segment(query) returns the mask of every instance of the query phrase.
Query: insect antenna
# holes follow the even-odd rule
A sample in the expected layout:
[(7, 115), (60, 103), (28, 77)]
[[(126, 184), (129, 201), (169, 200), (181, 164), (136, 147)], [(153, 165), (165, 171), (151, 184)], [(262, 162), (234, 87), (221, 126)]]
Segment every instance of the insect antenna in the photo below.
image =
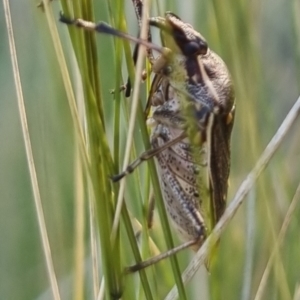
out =
[(59, 21), (68, 25), (72, 25), (85, 29), (85, 30), (94, 31), (122, 38), (122, 39), (126, 39), (137, 44), (142, 45), (153, 50), (154, 50), (163, 55), (165, 53), (164, 48), (142, 39), (138, 38), (116, 29), (104, 22), (95, 23), (78, 18), (79, 19), (72, 19), (65, 17), (61, 11)]

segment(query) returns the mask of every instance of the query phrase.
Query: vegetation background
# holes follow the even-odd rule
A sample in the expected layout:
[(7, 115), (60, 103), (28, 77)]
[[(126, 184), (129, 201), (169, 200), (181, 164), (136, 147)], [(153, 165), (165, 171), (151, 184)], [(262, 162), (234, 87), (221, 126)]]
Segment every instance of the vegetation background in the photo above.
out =
[[(229, 202), (300, 94), (300, 5), (298, 0), (267, 0), (263, 1), (227, 0), (205, 1), (201, 0), (169, 1), (152, 2), (152, 16), (169, 9), (191, 24), (205, 36), (211, 48), (223, 58), (231, 72), (235, 86), (237, 111), (232, 140), (232, 168), (230, 180)], [(9, 0), (10, 5), (21, 79), (36, 169), (56, 275), (60, 287), (61, 299), (94, 299), (93, 288), (89, 221), (90, 213), (87, 198), (87, 182), (78, 175), (78, 160), (76, 136), (61, 74), (45, 15), (35, 1), (23, 1)], [(250, 194), (246, 202), (239, 210), (222, 237), (217, 258), (207, 276), (205, 270), (200, 271), (186, 289), (188, 299), (254, 299), (269, 257), (275, 247), (279, 231), (300, 180), (300, 140), (299, 119)], [(1, 66), (0, 77), (1, 94), (0, 109), (0, 196), (0, 299), (52, 299), (32, 191), (21, 128), (14, 83), (3, 6), (0, 6), (0, 62)], [(300, 206), (294, 212), (279, 252), (272, 267), (262, 299), (300, 299), (300, 217)], [(114, 143), (114, 98), (109, 91), (127, 77), (127, 71), (123, 62), (123, 80), (117, 70), (115, 44), (111, 37), (97, 36), (98, 63), (108, 142), (111, 148)], [(149, 176), (145, 165), (140, 168), (139, 176), (128, 178), (125, 194), (126, 203), (131, 214), (143, 224), (144, 209), (139, 199), (147, 199)], [(156, 299), (162, 299), (175, 283), (169, 263), (164, 262), (158, 272), (148, 273), (151, 288), (155, 291)], [(76, 96), (82, 96), (74, 54), (66, 26), (56, 21), (63, 46)], [(111, 23), (122, 5), (120, 0), (108, 1), (101, 0), (93, 2), (95, 19)], [(140, 289), (138, 276), (129, 275), (132, 279), (124, 279), (125, 295), (134, 295), (142, 300), (145, 296)], [(131, 1), (124, 1), (124, 12), (130, 34), (137, 35), (137, 25)], [(166, 249), (158, 216), (155, 213), (155, 224), (150, 234), (162, 252)], [(124, 148), (127, 133), (126, 112), (120, 112), (123, 131), (119, 131), (120, 149)], [(184, 270), (193, 255), (189, 249), (178, 255), (180, 270)], [(122, 227), (118, 245), (127, 256), (126, 235)], [(57, 21), (61, 8), (59, 1), (52, 1), (51, 6)], [(143, 146), (136, 143), (136, 153), (141, 153)], [(141, 140), (140, 133), (136, 129), (135, 140)], [(133, 263), (132, 254), (128, 254), (129, 262)], [(131, 103), (122, 97), (121, 101)]]

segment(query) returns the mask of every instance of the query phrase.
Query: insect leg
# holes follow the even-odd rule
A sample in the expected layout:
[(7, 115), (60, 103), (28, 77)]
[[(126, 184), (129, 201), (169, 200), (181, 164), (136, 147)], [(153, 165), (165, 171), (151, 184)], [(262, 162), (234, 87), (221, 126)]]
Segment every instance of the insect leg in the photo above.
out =
[(143, 269), (157, 263), (162, 260), (171, 256), (179, 252), (180, 251), (185, 249), (198, 243), (199, 242), (199, 238), (192, 240), (185, 243), (161, 254), (154, 257), (148, 259), (139, 263), (125, 268), (125, 273), (132, 273)]
[[(150, 229), (152, 228), (154, 219), (154, 213), (155, 203), (155, 199), (154, 195), (153, 190), (152, 190), (149, 197), (147, 211), (146, 216), (147, 214), (147, 228)], [(141, 228), (136, 231), (135, 234), (136, 239), (138, 242), (141, 235), (142, 231), (142, 226), (140, 226)]]
[(127, 167), (124, 171), (119, 174), (112, 176), (112, 181), (115, 182), (119, 181), (121, 179), (128, 174), (133, 172), (135, 168), (139, 166), (142, 162), (151, 158), (155, 156), (161, 152), (179, 142), (187, 136), (184, 132), (182, 134), (160, 147), (148, 150), (143, 153), (134, 161), (129, 165)]

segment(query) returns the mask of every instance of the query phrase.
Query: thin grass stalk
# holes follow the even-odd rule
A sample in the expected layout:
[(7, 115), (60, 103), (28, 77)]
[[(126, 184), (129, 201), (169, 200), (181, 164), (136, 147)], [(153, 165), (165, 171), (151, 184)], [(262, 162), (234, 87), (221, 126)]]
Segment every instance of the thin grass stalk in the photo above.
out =
[[(126, 206), (124, 205), (122, 208), (122, 216), (124, 220), (124, 224), (126, 229), (129, 242), (131, 246), (135, 261), (139, 262), (143, 260), (142, 259), (136, 242), (136, 238), (132, 228), (128, 211)], [(154, 299), (152, 295), (152, 294), (147, 276), (145, 270), (140, 270), (139, 273), (146, 299)]]
[[(113, 157), (115, 165), (115, 169), (114, 170), (116, 174), (120, 171), (118, 167), (119, 165), (120, 147), (120, 106), (121, 96), (119, 91), (121, 84), (121, 80), (122, 80), (121, 76), (122, 62), (122, 42), (120, 39), (116, 39), (115, 44), (115, 69), (116, 79), (115, 83), (114, 104), (114, 127), (113, 150)], [(116, 7), (117, 15), (120, 16), (118, 20), (119, 25), (122, 21), (121, 7)], [(120, 25), (116, 26), (120, 28)]]
[(299, 300), (300, 298), (300, 285), (298, 284), (295, 289), (293, 300)]
[[(115, 54), (114, 58), (115, 62), (115, 68), (116, 72), (115, 73), (116, 77), (115, 84), (115, 90), (117, 91), (115, 94), (114, 113), (115, 111), (114, 120), (114, 128), (113, 132), (114, 138), (113, 150), (114, 168), (111, 172), (117, 173), (119, 164), (120, 138), (119, 129), (120, 131), (120, 103), (121, 99), (120, 94), (117, 90), (117, 86), (120, 86), (121, 78), (122, 55), (121, 46), (121, 41), (117, 40), (115, 46)], [(121, 253), (122, 241), (120, 235), (120, 225), (116, 231), (118, 236), (116, 240), (112, 245), (113, 249), (115, 249), (118, 254), (119, 263), (118, 261), (119, 270), (120, 274), (122, 273), (123, 263), (121, 263), (122, 258)], [(118, 22), (121, 22), (122, 18), (121, 12), (123, 7), (121, 1), (116, 1), (117, 6), (116, 9)], [(116, 208), (118, 187), (114, 185), (113, 187), (114, 193), (114, 212)]]
[[(91, 77), (91, 78), (93, 89), (97, 103), (98, 112), (101, 120), (102, 120), (102, 125), (105, 131), (104, 113), (103, 110), (103, 106), (104, 104), (102, 100), (103, 98), (101, 94), (101, 83), (99, 75), (98, 64), (98, 58), (96, 49), (96, 38), (94, 34), (89, 37), (89, 50), (92, 54), (86, 58), (89, 59), (90, 57), (89, 64), (92, 76)], [(94, 20), (94, 13), (93, 2), (90, 0), (85, 0), (84, 11), (85, 9), (85, 14), (83, 14), (84, 18), (86, 16), (89, 20)]]
[[(76, 147), (74, 155), (75, 167), (74, 179), (75, 193), (75, 233), (74, 240), (75, 238), (74, 257), (74, 274), (74, 299), (79, 300), (84, 298), (84, 289), (85, 285), (84, 274), (84, 268), (85, 246), (84, 234), (85, 226), (85, 218), (86, 206), (84, 205), (85, 193), (85, 189), (86, 179), (84, 176), (82, 162), (78, 149)], [(78, 68), (74, 57), (72, 61), (74, 65), (76, 86), (76, 94), (78, 101), (78, 109), (80, 116), (81, 120), (84, 121), (85, 110), (83, 92), (80, 79), (81, 80)]]
[[(279, 128), (265, 149), (252, 170), (239, 187), (233, 199), (218, 223), (217, 224), (210, 235), (196, 254), (184, 272), (182, 277), (184, 284), (191, 280), (191, 279), (199, 268), (205, 261), (209, 254), (211, 249), (219, 239), (224, 230), (239, 208), (244, 201), (246, 196), (253, 187), (258, 178), (282, 143), (285, 137), (297, 119), (300, 113), (300, 96), (294, 105), (291, 109)], [(165, 299), (168, 300), (175, 299), (179, 296), (176, 287), (172, 289)]]
[[(151, 196), (152, 198), (150, 175), (148, 169), (145, 178), (146, 183), (145, 187), (143, 192), (142, 190), (143, 196), (141, 194), (141, 199), (144, 199), (144, 202), (140, 201), (139, 206), (140, 214), (142, 217), (142, 221), (141, 219), (142, 226), (140, 230), (141, 234), (140, 241), (141, 239), (141, 252), (144, 259), (158, 254), (157, 251), (153, 251), (153, 245), (154, 243), (150, 236), (149, 228), (150, 229), (148, 222), (149, 218), (150, 210), (152, 209), (151, 204)], [(148, 274), (149, 282), (151, 286), (151, 289), (154, 299), (158, 299), (159, 297), (156, 286), (159, 284), (154, 272), (156, 266), (152, 266), (154, 267), (148, 269)], [(137, 178), (139, 174), (137, 172), (136, 176)], [(156, 244), (154, 249), (157, 249)]]
[(45, 220), (43, 210), (41, 197), (38, 182), (34, 160), (28, 126), (21, 81), (15, 44), (14, 39), (13, 27), (11, 17), (9, 1), (3, 0), (3, 3), (5, 15), (6, 26), (8, 34), (10, 53), (14, 78), (15, 86), (17, 95), (19, 112), (27, 159), (29, 170), (35, 205), (44, 253), (46, 261), (46, 265), (51, 287), (52, 294), (55, 300), (61, 300), (56, 276), (49, 241)]
[[(113, 172), (114, 174), (118, 173), (120, 144), (120, 132), (119, 134), (120, 128), (120, 103), (121, 99), (120, 94), (118, 91), (120, 84), (121, 78), (120, 74), (122, 59), (121, 45), (121, 41), (116, 41), (115, 46), (115, 70), (116, 78), (115, 89), (116, 93), (114, 95), (114, 116), (113, 139), (113, 152), (114, 168)], [(112, 243), (112, 247), (118, 246), (120, 250), (121, 239), (119, 237)], [(114, 185), (114, 203), (117, 203), (118, 186)], [(116, 236), (119, 236), (120, 232), (120, 223), (116, 230)], [(121, 268), (121, 263), (120, 266)]]
[(294, 196), (288, 209), (278, 236), (276, 240), (276, 243), (274, 248), (269, 258), (258, 287), (254, 300), (258, 300), (262, 299), (264, 290), (265, 290), (267, 281), (268, 278), (271, 270), (271, 268), (276, 256), (283, 241), (289, 225), (291, 221), (293, 214), (295, 211), (300, 201), (300, 183), (297, 188)]
[(97, 246), (99, 241), (97, 229), (97, 224), (95, 208), (95, 200), (93, 199), (93, 195), (92, 188), (90, 183), (88, 183), (89, 207), (89, 217), (90, 239), (91, 247), (92, 269), (92, 276), (93, 280), (92, 285), (93, 289), (94, 299), (98, 299), (97, 296), (99, 292), (100, 294), (99, 281), (100, 283), (99, 276), (99, 271), (100, 267), (99, 265), (98, 248)]
[(241, 300), (246, 300), (250, 299), (251, 293), (252, 273), (254, 257), (255, 244), (254, 239), (255, 235), (256, 223), (255, 211), (257, 194), (255, 187), (250, 191), (248, 196), (247, 207), (246, 211), (248, 212), (246, 217), (247, 221), (246, 244), (245, 249), (246, 247), (246, 257), (245, 261), (242, 292), (241, 296)]
[(298, 0), (294, 0), (289, 3), (290, 5), (292, 25), (294, 36), (295, 44), (294, 49), (294, 53), (296, 65), (296, 74), (298, 85), (298, 89), (300, 89), (300, 22), (299, 18), (300, 4)]
[(105, 285), (104, 282), (104, 278), (102, 278), (99, 291), (98, 296), (94, 299), (100, 300), (104, 299), (104, 289)]
[(275, 286), (277, 286), (279, 298), (281, 299), (292, 300), (291, 292), (290, 292), (287, 279), (287, 274), (283, 263), (282, 258), (279, 252), (277, 254), (276, 264), (274, 266), (274, 277)]
[(76, 151), (75, 156), (75, 183), (76, 189), (75, 202), (76, 200), (75, 207), (75, 267), (74, 293), (74, 300), (80, 300), (84, 299), (84, 263), (83, 265), (85, 255), (84, 246), (84, 240), (85, 218), (84, 191), (83, 180), (83, 174), (82, 169), (81, 162), (78, 151)]
[[(287, 275), (284, 266), (282, 257), (280, 252), (278, 250), (276, 253), (276, 258), (274, 261), (274, 284), (276, 288), (276, 292), (278, 293), (280, 299), (291, 299), (291, 295), (289, 289), (287, 279)], [(274, 205), (267, 203), (269, 202), (265, 202), (266, 210), (266, 216), (270, 226), (272, 242), (271, 249), (272, 249), (276, 248), (277, 242), (277, 227), (275, 221), (274, 215), (272, 212), (272, 206)]]

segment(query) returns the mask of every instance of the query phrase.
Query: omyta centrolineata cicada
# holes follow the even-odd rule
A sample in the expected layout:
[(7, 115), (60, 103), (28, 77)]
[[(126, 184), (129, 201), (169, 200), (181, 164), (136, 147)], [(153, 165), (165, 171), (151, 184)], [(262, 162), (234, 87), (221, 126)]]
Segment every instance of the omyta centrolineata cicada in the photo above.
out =
[[(112, 178), (116, 181), (132, 171), (144, 160), (155, 157), (166, 209), (178, 234), (184, 242), (190, 242), (190, 246), (195, 250), (199, 249), (207, 235), (208, 227), (212, 229), (225, 211), (230, 167), (230, 140), (234, 119), (235, 108), (233, 86), (226, 65), (218, 55), (209, 49), (206, 40), (190, 25), (184, 22), (176, 15), (170, 12), (166, 12), (164, 17), (149, 18), (148, 24), (159, 29), (161, 34), (162, 46), (157, 46), (148, 41), (138, 39), (116, 30), (104, 23), (95, 24), (81, 19), (70, 20), (61, 15), (61, 21), (65, 23), (88, 29), (129, 39), (148, 48), (148, 54), (154, 75), (149, 95), (147, 108), (152, 107), (151, 119), (153, 128), (151, 139), (152, 149), (144, 153), (122, 173)], [(153, 58), (152, 51), (158, 51), (158, 58)], [(141, 10), (137, 9), (138, 17), (141, 21)], [(206, 224), (209, 219), (211, 224)]]

